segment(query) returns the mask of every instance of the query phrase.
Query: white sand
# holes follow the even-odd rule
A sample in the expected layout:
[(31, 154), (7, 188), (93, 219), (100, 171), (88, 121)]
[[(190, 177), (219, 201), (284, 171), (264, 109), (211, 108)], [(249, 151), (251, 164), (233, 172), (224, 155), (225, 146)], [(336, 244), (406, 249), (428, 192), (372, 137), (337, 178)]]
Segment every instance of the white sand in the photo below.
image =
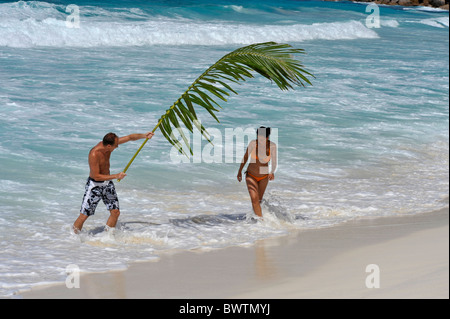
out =
[[(449, 298), (449, 245), (448, 208), (437, 212), (412, 216), (392, 217), (351, 221), (339, 226), (323, 229), (303, 231), (289, 236), (260, 241), (252, 247), (234, 247), (207, 252), (184, 252), (164, 256), (158, 261), (132, 264), (126, 271), (81, 275), (80, 288), (67, 289), (65, 284), (36, 288), (21, 295), (25, 298), (272, 298)], [(367, 288), (366, 277), (375, 275), (374, 271), (366, 272), (366, 266), (376, 264), (379, 270), (379, 288)]]

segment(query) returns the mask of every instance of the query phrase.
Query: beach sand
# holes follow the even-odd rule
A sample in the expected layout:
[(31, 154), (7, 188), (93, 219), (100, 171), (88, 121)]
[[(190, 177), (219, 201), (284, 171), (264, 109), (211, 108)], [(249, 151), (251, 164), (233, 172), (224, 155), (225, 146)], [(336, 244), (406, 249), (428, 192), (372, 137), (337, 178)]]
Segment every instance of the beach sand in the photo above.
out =
[[(354, 220), (334, 227), (301, 231), (288, 236), (262, 240), (249, 247), (233, 247), (205, 252), (191, 251), (163, 255), (157, 262), (133, 263), (127, 270), (92, 274), (81, 274), (80, 288), (67, 289), (65, 283), (49, 286), (40, 286), (19, 295), (24, 298), (189, 298), (241, 298), (246, 299), (263, 298), (276, 299), (307, 298), (449, 298), (449, 229), (448, 222), (449, 212), (448, 208), (436, 212), (404, 216)], [(367, 288), (366, 281), (370, 287), (379, 281), (379, 287)]]

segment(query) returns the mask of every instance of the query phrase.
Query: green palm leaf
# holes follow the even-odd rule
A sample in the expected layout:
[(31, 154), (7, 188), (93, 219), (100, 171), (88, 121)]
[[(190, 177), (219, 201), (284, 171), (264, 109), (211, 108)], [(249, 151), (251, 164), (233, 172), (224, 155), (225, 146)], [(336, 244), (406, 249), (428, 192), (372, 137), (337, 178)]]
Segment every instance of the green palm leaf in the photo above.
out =
[[(153, 132), (160, 128), (163, 135), (178, 151), (186, 154), (183, 149), (183, 145), (173, 134), (174, 129), (177, 129), (191, 154), (193, 154), (189, 141), (182, 129), (183, 124), (191, 133), (195, 127), (209, 141), (209, 135), (199, 120), (194, 107), (199, 106), (203, 108), (218, 122), (219, 121), (215, 113), (219, 111), (220, 106), (218, 100), (226, 102), (231, 93), (238, 94), (230, 85), (244, 81), (248, 78), (253, 78), (252, 71), (256, 72), (274, 82), (282, 90), (293, 89), (293, 85), (302, 86), (306, 84), (312, 85), (307, 76), (315, 77), (305, 69), (302, 64), (294, 58), (294, 54), (304, 54), (304, 49), (296, 49), (287, 44), (280, 44), (272, 42), (267, 42), (245, 46), (225, 55), (198, 77), (180, 97), (161, 117)], [(147, 141), (146, 139), (125, 168), (125, 173)]]

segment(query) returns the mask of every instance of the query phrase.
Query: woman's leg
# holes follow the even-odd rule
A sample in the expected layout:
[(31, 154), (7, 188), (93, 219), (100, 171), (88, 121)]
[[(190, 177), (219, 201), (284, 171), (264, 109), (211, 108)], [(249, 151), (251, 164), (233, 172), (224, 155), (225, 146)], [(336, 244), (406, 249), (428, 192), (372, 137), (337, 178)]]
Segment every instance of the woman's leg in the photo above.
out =
[(254, 212), (257, 216), (262, 217), (262, 213), (260, 204), (259, 193), (259, 186), (257, 181), (251, 177), (247, 175), (246, 177), (246, 181)]
[(259, 182), (258, 181), (259, 197), (260, 202), (262, 201), (264, 194), (269, 182), (269, 177), (265, 178)]

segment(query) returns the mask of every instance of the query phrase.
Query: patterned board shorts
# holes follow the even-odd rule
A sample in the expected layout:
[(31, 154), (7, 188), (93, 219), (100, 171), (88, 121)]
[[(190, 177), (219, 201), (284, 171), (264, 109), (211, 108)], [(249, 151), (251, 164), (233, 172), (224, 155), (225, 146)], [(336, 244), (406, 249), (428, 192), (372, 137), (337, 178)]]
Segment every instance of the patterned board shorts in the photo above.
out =
[(98, 182), (89, 177), (86, 184), (83, 200), (80, 211), (83, 214), (89, 216), (94, 215), (97, 206), (100, 200), (102, 199), (108, 210), (119, 209), (119, 203), (117, 194), (115, 188), (114, 183), (111, 181)]

